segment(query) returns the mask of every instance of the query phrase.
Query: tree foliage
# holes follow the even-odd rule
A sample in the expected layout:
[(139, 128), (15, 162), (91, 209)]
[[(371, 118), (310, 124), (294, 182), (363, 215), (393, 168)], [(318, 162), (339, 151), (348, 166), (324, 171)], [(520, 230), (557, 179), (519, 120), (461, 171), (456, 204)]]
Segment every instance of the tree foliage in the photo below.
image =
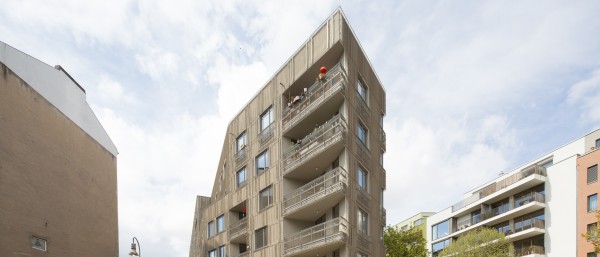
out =
[[(582, 234), (582, 237), (586, 238), (594, 247), (594, 252), (598, 254), (599, 252), (600, 254), (600, 240), (597, 235), (600, 235), (600, 226), (596, 225), (594, 229), (584, 234)], [(597, 224), (600, 224), (600, 211), (596, 211), (596, 214)]]
[(506, 239), (504, 234), (492, 228), (478, 228), (467, 233), (461, 236), (440, 252), (439, 257), (479, 257), (483, 256), (490, 257), (506, 257), (513, 256), (514, 249), (512, 244)]
[(416, 228), (412, 228), (408, 230), (403, 230), (392, 227), (388, 227), (384, 232), (384, 244), (386, 248), (386, 257), (428, 257), (428, 252), (426, 246), (426, 240), (423, 236), (422, 231)]

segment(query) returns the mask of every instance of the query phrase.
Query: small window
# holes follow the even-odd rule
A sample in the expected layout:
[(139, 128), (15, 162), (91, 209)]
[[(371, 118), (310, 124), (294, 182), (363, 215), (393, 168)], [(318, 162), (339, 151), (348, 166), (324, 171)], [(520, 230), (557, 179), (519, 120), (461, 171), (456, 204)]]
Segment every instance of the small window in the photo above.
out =
[(359, 234), (368, 235), (368, 215), (366, 212), (359, 208), (357, 212), (357, 224)]
[(260, 119), (260, 130), (261, 132), (268, 128), (273, 122), (273, 112), (272, 107), (269, 107), (266, 111), (261, 114)]
[(592, 238), (597, 238), (597, 223), (592, 223), (587, 225), (587, 232), (590, 236)]
[(357, 84), (357, 89), (359, 97), (366, 103), (368, 104), (368, 93), (367, 88), (362, 80), (359, 77)]
[(597, 194), (593, 194), (593, 195), (588, 196), (588, 201), (587, 206), (588, 212), (592, 212), (598, 210), (598, 204)]
[(34, 250), (35, 249), (42, 251), (47, 251), (47, 241), (44, 239), (39, 237), (33, 236), (31, 238), (31, 246)]
[(226, 257), (226, 250), (225, 245), (223, 245), (219, 247), (219, 257)]
[(600, 148), (600, 139), (596, 139), (595, 143), (595, 147), (598, 148)]
[(210, 221), (208, 224), (208, 230), (207, 228), (208, 233), (208, 237), (211, 237), (215, 235), (215, 223), (214, 221)]
[(259, 192), (259, 210), (261, 210), (271, 205), (273, 202), (272, 186), (270, 186), (264, 189)]
[(364, 144), (363, 145), (367, 146), (368, 144), (368, 131), (366, 127), (361, 123), (359, 121), (357, 128), (357, 136), (360, 142)]
[(589, 252), (588, 254), (587, 252), (587, 257), (597, 257), (597, 254), (593, 252)]
[(419, 218), (421, 219), (416, 220), (413, 222), (413, 226), (418, 226), (422, 224), (423, 224), (423, 218)]
[(216, 257), (216, 249), (213, 249), (208, 252), (208, 257)]
[(259, 249), (267, 245), (267, 226), (260, 228), (255, 231), (255, 249)]
[(236, 152), (239, 152), (246, 147), (247, 141), (246, 131), (244, 131), (237, 137), (236, 142)]
[(359, 165), (358, 168), (357, 181), (359, 189), (366, 191), (368, 190), (368, 172), (364, 170), (364, 168), (363, 167)]
[(225, 225), (224, 222), (224, 215), (220, 215), (222, 216), (217, 217), (217, 233), (219, 233), (223, 232), (225, 228), (224, 225)]
[(236, 172), (236, 185), (238, 189), (244, 185), (245, 185), (247, 177), (246, 176), (246, 167), (242, 167), (239, 171)]
[(257, 156), (255, 160), (256, 166), (256, 174), (260, 174), (266, 170), (269, 166), (269, 153), (268, 149), (267, 149)]
[(590, 167), (587, 169), (587, 182), (588, 184), (596, 182), (598, 179), (598, 167), (599, 166), (595, 165)]

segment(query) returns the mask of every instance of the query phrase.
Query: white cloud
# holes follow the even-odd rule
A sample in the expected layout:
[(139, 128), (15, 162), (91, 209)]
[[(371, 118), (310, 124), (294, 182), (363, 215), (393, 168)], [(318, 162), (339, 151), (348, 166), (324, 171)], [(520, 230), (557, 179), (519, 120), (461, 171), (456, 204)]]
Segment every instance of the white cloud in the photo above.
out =
[(591, 76), (573, 85), (569, 90), (568, 101), (571, 105), (577, 106), (581, 111), (581, 116), (583, 121), (589, 123), (600, 124), (600, 101), (600, 68), (592, 73)]

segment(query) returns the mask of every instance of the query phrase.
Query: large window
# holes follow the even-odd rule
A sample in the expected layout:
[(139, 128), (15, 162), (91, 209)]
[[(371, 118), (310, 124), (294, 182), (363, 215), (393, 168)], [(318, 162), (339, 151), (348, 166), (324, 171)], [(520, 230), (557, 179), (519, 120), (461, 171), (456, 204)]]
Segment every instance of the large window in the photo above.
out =
[(219, 257), (226, 257), (226, 250), (225, 245), (223, 245), (219, 247)]
[(216, 222), (217, 220), (217, 233), (223, 232), (225, 227), (223, 226), (225, 226), (224, 221), (224, 215), (220, 215), (222, 216), (217, 217)]
[(357, 252), (357, 257), (368, 257), (368, 255), (360, 252)]
[(598, 165), (596, 165), (589, 167), (587, 170), (587, 183), (589, 184), (597, 181), (598, 179)]
[(236, 172), (236, 185), (238, 188), (244, 185), (245, 185), (247, 177), (246, 176), (246, 167), (244, 167), (242, 168)]
[(368, 144), (368, 131), (366, 127), (360, 122), (359, 121), (357, 128), (357, 136), (360, 142), (364, 144), (366, 147)]
[(267, 228), (266, 226), (255, 230), (255, 249), (258, 249), (263, 247), (267, 245)]
[(272, 186), (268, 186), (268, 187), (264, 189), (259, 192), (259, 210), (261, 210), (271, 205), (273, 200)]
[(447, 220), (443, 222), (437, 224), (432, 227), (432, 240), (435, 240), (442, 237), (449, 235), (449, 228), (450, 230), (449, 224), (449, 220)]
[(593, 195), (588, 196), (588, 200), (587, 207), (588, 212), (592, 212), (598, 210), (598, 203), (597, 194), (593, 194)]
[(208, 233), (208, 237), (211, 237), (215, 235), (215, 223), (214, 221), (210, 221), (208, 224), (208, 230), (207, 228)]
[(236, 152), (240, 152), (243, 148), (244, 149), (247, 143), (247, 140), (246, 131), (244, 131), (237, 137), (236, 142)]
[(437, 256), (437, 254), (447, 247), (448, 247), (450, 243), (450, 239), (449, 239), (433, 244), (432, 245), (432, 252), (433, 256)]
[(256, 172), (256, 174), (260, 174), (266, 170), (269, 166), (269, 153), (268, 149), (267, 149), (257, 156), (255, 160)]
[(368, 92), (367, 88), (362, 80), (359, 77), (357, 84), (357, 89), (359, 97), (366, 103), (368, 104)]
[(363, 168), (359, 164), (358, 168), (357, 181), (359, 189), (361, 189), (365, 191), (367, 191), (368, 187), (368, 172)]
[(269, 107), (266, 111), (261, 114), (260, 119), (260, 130), (261, 132), (268, 128), (272, 123), (273, 121), (273, 112), (272, 107)]
[(357, 211), (357, 224), (359, 234), (368, 235), (368, 215), (366, 212), (359, 208)]

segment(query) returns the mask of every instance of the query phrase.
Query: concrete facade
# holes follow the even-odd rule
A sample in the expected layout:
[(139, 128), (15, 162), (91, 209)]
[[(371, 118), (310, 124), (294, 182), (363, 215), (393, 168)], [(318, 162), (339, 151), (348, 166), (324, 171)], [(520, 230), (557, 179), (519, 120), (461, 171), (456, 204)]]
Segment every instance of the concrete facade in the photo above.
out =
[(0, 256), (57, 256), (86, 256), (95, 257), (118, 256), (118, 237), (116, 148), (85, 101), (85, 92), (62, 68), (49, 66), (5, 44), (0, 42)]
[[(382, 166), (385, 149), (385, 135), (382, 124), (385, 113), (385, 92), (342, 12), (338, 9), (316, 31), (232, 120), (227, 128), (211, 197), (198, 196), (190, 252), (191, 257), (206, 256), (384, 256), (382, 232), (385, 225), (385, 210), (383, 206), (383, 193), (385, 189), (385, 171)], [(321, 75), (320, 68), (326, 66), (327, 72)]]
[(516, 256), (540, 257), (586, 256), (587, 252), (577, 255), (581, 244), (581, 224), (590, 215), (586, 212), (582, 213), (581, 205), (582, 197), (586, 200), (589, 193), (598, 191), (597, 187), (581, 190), (581, 172), (578, 167), (586, 167), (599, 160), (596, 155), (587, 153), (593, 143), (600, 138), (600, 129), (589, 134), (538, 158), (494, 180), (466, 193), (463, 200), (448, 208), (428, 218), (428, 229), (427, 233), (428, 247), (433, 256), (466, 232), (478, 227), (490, 227), (504, 233), (515, 246)]

